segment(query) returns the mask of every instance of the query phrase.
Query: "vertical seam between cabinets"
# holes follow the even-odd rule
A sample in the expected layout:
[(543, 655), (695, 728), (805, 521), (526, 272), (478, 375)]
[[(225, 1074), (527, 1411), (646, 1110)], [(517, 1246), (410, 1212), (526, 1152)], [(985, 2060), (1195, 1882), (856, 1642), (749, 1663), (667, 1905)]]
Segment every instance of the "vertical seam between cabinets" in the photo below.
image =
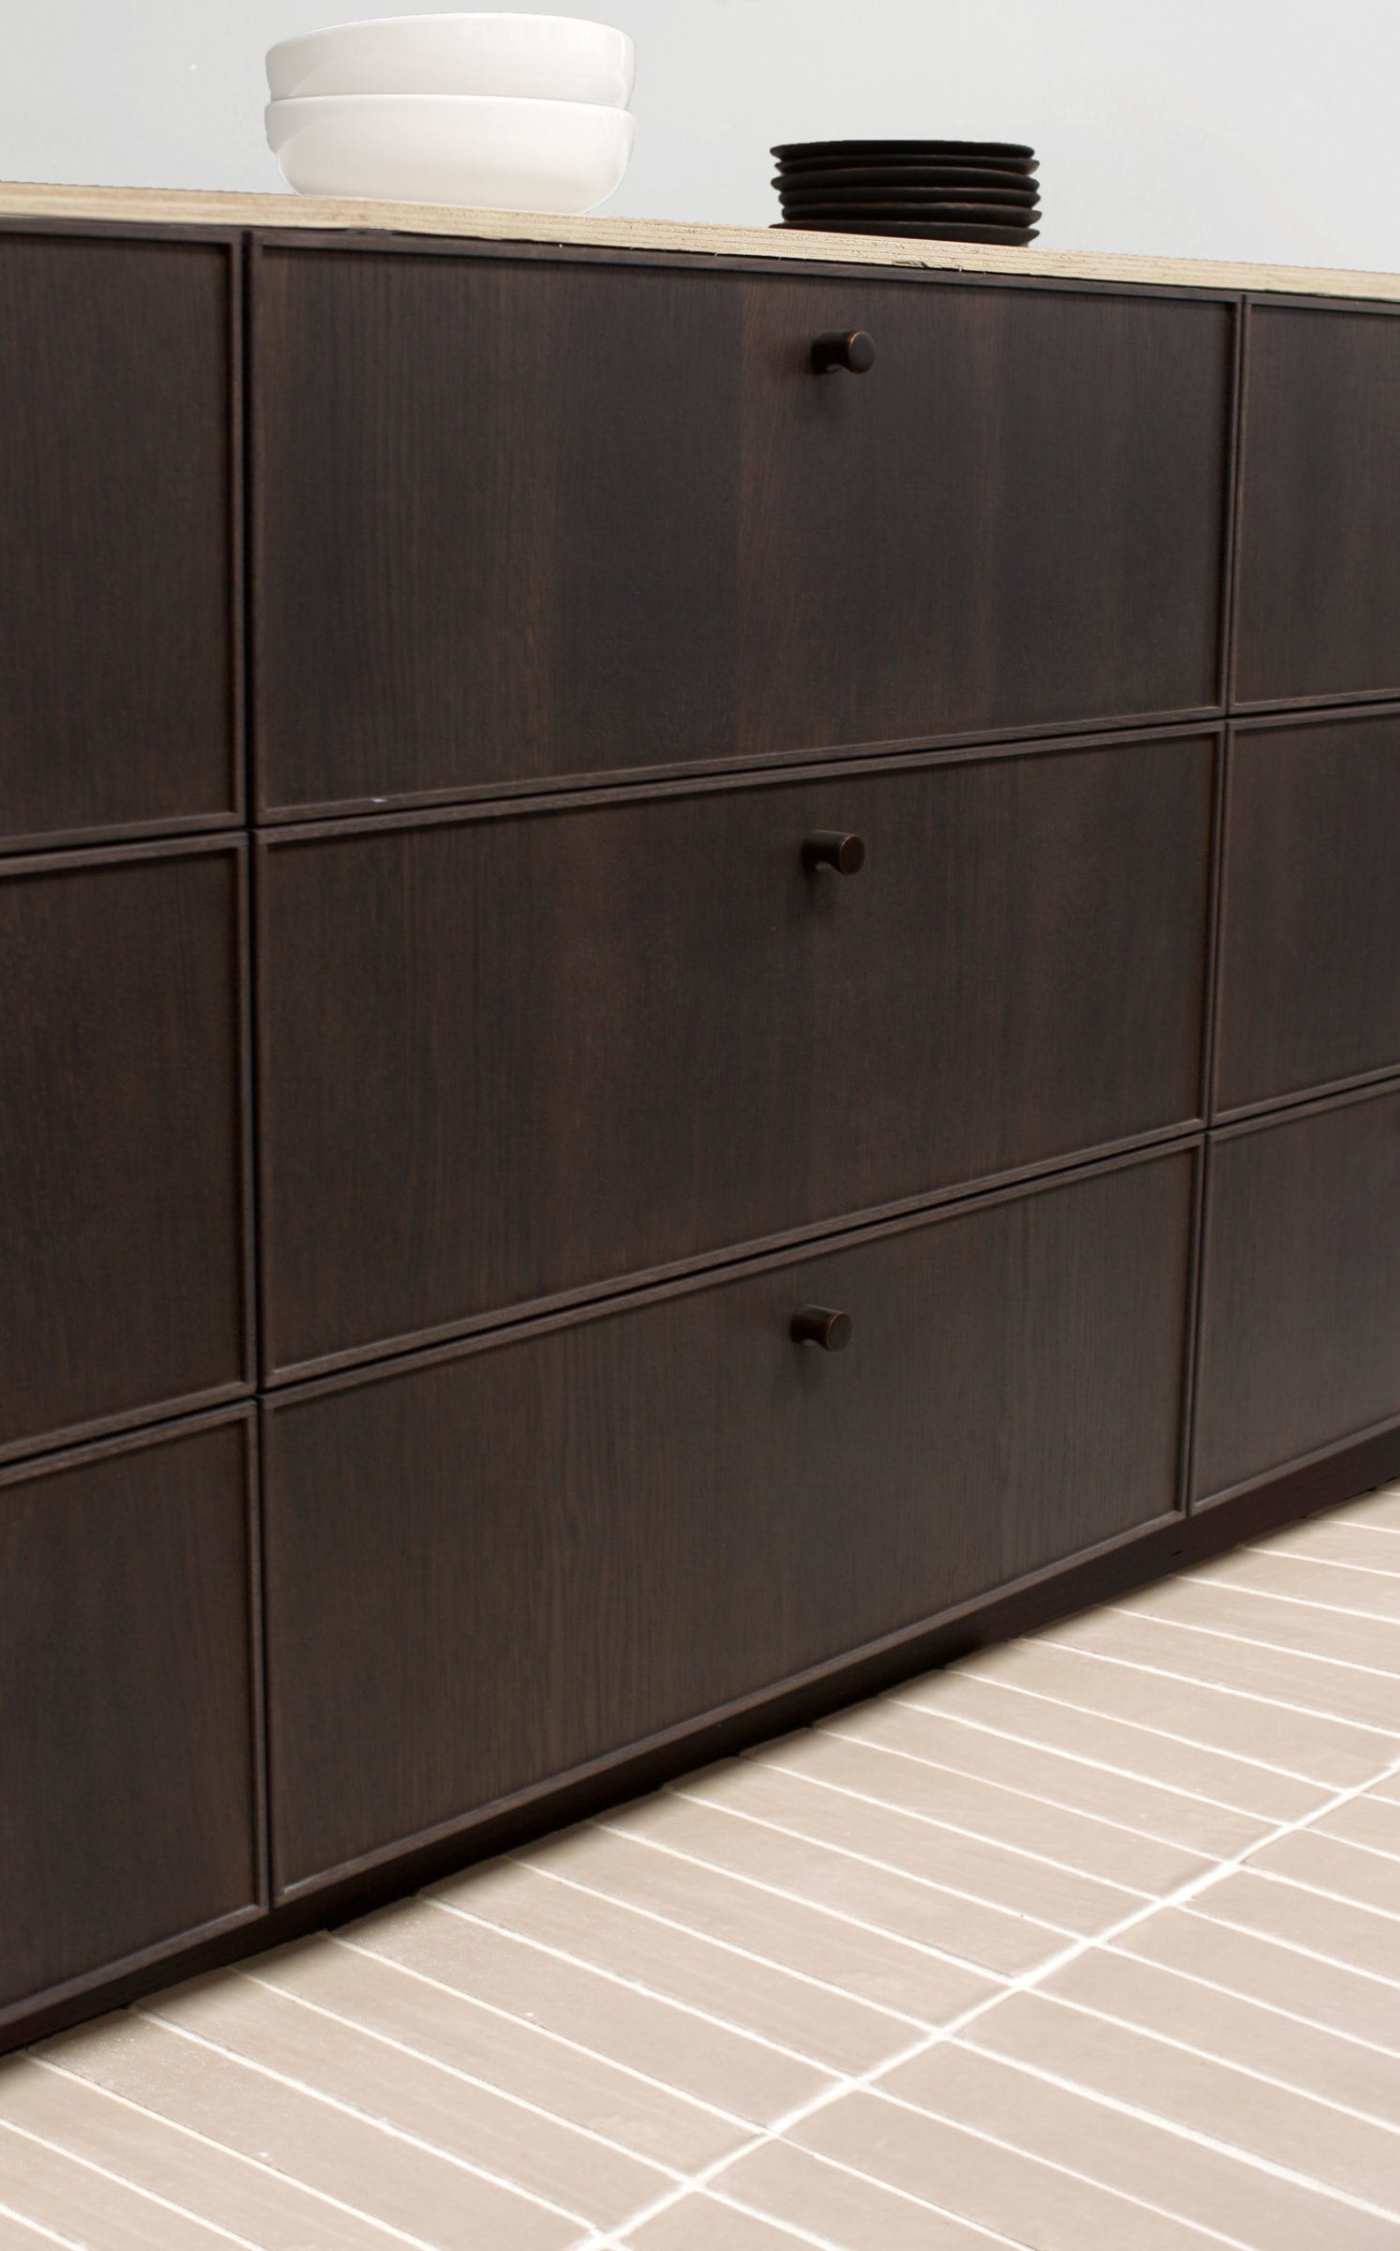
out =
[(266, 1595), (263, 1420), (261, 1393), (266, 1318), (260, 1108), (259, 926), (255, 906), (256, 773), (254, 749), (255, 655), (253, 609), (252, 522), (255, 499), (253, 345), (253, 251), (250, 231), (244, 228), (237, 237), (236, 268), (239, 300), (238, 357), (239, 566), (236, 593), (239, 622), (242, 814), (244, 827), (243, 908), (245, 919), (245, 1034), (249, 1121), (248, 1204), (252, 1242), (249, 1319), (254, 1397), (249, 1459), (251, 1544), (250, 1621), (253, 1637), (252, 1725), (254, 1734), (255, 1822), (261, 1902), (265, 1911), (272, 1906), (274, 1877), (271, 1811), (271, 1708), (269, 1642)]

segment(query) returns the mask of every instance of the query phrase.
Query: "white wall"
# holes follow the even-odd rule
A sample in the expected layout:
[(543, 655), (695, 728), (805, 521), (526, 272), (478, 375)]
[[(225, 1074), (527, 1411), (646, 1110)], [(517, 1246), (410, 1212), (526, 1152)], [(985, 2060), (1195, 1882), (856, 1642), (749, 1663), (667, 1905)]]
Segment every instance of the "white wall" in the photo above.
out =
[[(871, 0), (606, 0), (596, 11), (632, 31), (639, 49), (638, 146), (632, 172), (610, 207), (613, 212), (764, 224), (775, 214), (767, 149), (773, 141), (829, 135), (930, 135), (1031, 140), (1042, 154), (1046, 244), (1400, 269), (1400, 154), (1394, 144), (1400, 85), (1400, 0)], [(0, 177), (275, 189), (280, 179), (261, 137), (262, 51), (275, 38), (356, 13), (400, 12), (387, 0), (201, 0), (1, 0)]]

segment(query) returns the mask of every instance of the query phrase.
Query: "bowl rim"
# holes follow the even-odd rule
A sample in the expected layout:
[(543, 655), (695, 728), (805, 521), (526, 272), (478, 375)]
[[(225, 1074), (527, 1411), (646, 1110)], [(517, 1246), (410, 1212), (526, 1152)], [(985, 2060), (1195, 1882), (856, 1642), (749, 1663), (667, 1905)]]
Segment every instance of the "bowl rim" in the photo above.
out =
[(621, 40), (629, 49), (634, 45), (631, 36), (619, 27), (595, 19), (527, 11), (495, 10), (446, 10), (348, 20), (326, 25), (276, 41), (266, 49), (267, 61), (292, 49), (299, 48), (333, 36), (408, 26), (455, 24), (466, 22), (490, 24), (521, 23), (575, 26)]
[(622, 105), (594, 103), (546, 97), (442, 93), (358, 93), (271, 97), (265, 105), (265, 115), (274, 111), (309, 110), (327, 105), (400, 103), (425, 103), (500, 107), (518, 109), (526, 106), (537, 109), (583, 111), (630, 121), (635, 129), (635, 113)]

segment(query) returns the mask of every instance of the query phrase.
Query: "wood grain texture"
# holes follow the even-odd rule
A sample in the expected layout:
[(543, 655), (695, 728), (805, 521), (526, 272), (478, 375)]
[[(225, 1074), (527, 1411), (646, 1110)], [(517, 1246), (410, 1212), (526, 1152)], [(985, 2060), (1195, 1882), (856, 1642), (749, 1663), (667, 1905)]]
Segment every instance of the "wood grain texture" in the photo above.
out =
[[(275, 1376), (333, 1356), (443, 1333), (474, 1318), (1189, 1122), (1199, 1115), (1215, 739), (1207, 734), (923, 765), (494, 816), (361, 824), (327, 837), (298, 828), (264, 840), (258, 856), (265, 1363)], [(860, 833), (868, 858), (858, 875), (803, 868), (803, 838), (837, 828)]]
[(0, 1267), (0, 1456), (177, 1406), (197, 1405), (250, 1384), (246, 1275), (243, 1015), (245, 854), (242, 844), (192, 844), (0, 861), (0, 1199), (5, 1238)]
[[(741, 749), (952, 735), (1185, 712), (1218, 705), (1233, 320), (1226, 306), (1146, 297), (929, 289), (856, 280), (790, 283), (765, 277), (743, 284), (745, 344), (739, 570)], [(852, 327), (870, 332), (878, 357), (868, 376), (801, 379), (813, 335)]]
[(5, 567), (0, 583), (0, 844), (236, 820), (241, 802), (241, 752), (233, 613), (236, 523), (233, 377), (236, 246), (229, 241), (30, 235), (0, 229), (0, 518), (5, 524)]
[[(254, 265), (256, 741), (264, 813), (440, 799), (569, 776), (653, 772), (839, 747), (925, 741), (1216, 706), (1233, 313), (1217, 302), (940, 288), (856, 276), (847, 282), (520, 264), (432, 252), (262, 246)], [(867, 377), (811, 372), (812, 337), (852, 326), (873, 334), (880, 358)]]
[(0, 1474), (0, 1841), (4, 1912), (0, 1920), (0, 2017), (93, 1972), (256, 1909), (261, 1886), (256, 1819), (255, 1675), (251, 1587), (252, 1415), (245, 1413), (59, 1456)]
[(0, 214), (120, 223), (211, 224), (273, 229), (329, 229), (528, 243), (573, 248), (596, 246), (633, 254), (649, 250), (710, 260), (725, 257), (793, 262), (831, 262), (1044, 279), (1060, 278), (1178, 288), (1315, 294), (1400, 301), (1400, 273), (1200, 259), (1064, 248), (1019, 248), (821, 233), (795, 243), (766, 226), (743, 227), (658, 219), (503, 212), (421, 204), (245, 192), (12, 182), (0, 185)]
[(1208, 1168), (1194, 1491), (1199, 1498), (1214, 1495), (1400, 1416), (1400, 1093), (1388, 1087), (1233, 1129), (1212, 1140)]
[(1216, 1103), (1221, 1112), (1276, 1100), (1365, 1074), (1400, 1069), (1400, 709), (1276, 721), (1232, 730), (1216, 1067)]
[(1400, 692), (1400, 320), (1385, 312), (1257, 306), (1248, 324), (1237, 597), (1235, 700), (1241, 705)]
[[(270, 1402), (263, 1408), (274, 1865), (281, 1889), (472, 1809), (1159, 1516), (1176, 1506), (1194, 1154), (1178, 1148), (1131, 1167), (1106, 1170), (532, 1334)], [(848, 1310), (855, 1328), (849, 1350), (831, 1355), (790, 1340), (791, 1314), (806, 1302)]]

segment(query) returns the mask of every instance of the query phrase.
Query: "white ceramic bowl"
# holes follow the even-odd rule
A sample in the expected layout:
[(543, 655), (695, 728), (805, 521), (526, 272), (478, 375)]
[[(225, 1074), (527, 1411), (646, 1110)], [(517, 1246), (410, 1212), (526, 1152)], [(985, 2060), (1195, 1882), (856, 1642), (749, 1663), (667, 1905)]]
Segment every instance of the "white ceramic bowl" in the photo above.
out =
[(584, 213), (607, 199), (621, 183), (631, 153), (636, 125), (629, 111), (614, 107), (544, 100), (432, 95), (355, 95), (278, 100), (267, 105), (267, 139), (289, 184), (300, 193), (558, 213)]
[(630, 103), (635, 69), (634, 42), (622, 31), (594, 22), (560, 16), (483, 13), (403, 16), (335, 26), (274, 45), (267, 54), (268, 85), (273, 99), (364, 93), (445, 94), (553, 99), (624, 108)]

